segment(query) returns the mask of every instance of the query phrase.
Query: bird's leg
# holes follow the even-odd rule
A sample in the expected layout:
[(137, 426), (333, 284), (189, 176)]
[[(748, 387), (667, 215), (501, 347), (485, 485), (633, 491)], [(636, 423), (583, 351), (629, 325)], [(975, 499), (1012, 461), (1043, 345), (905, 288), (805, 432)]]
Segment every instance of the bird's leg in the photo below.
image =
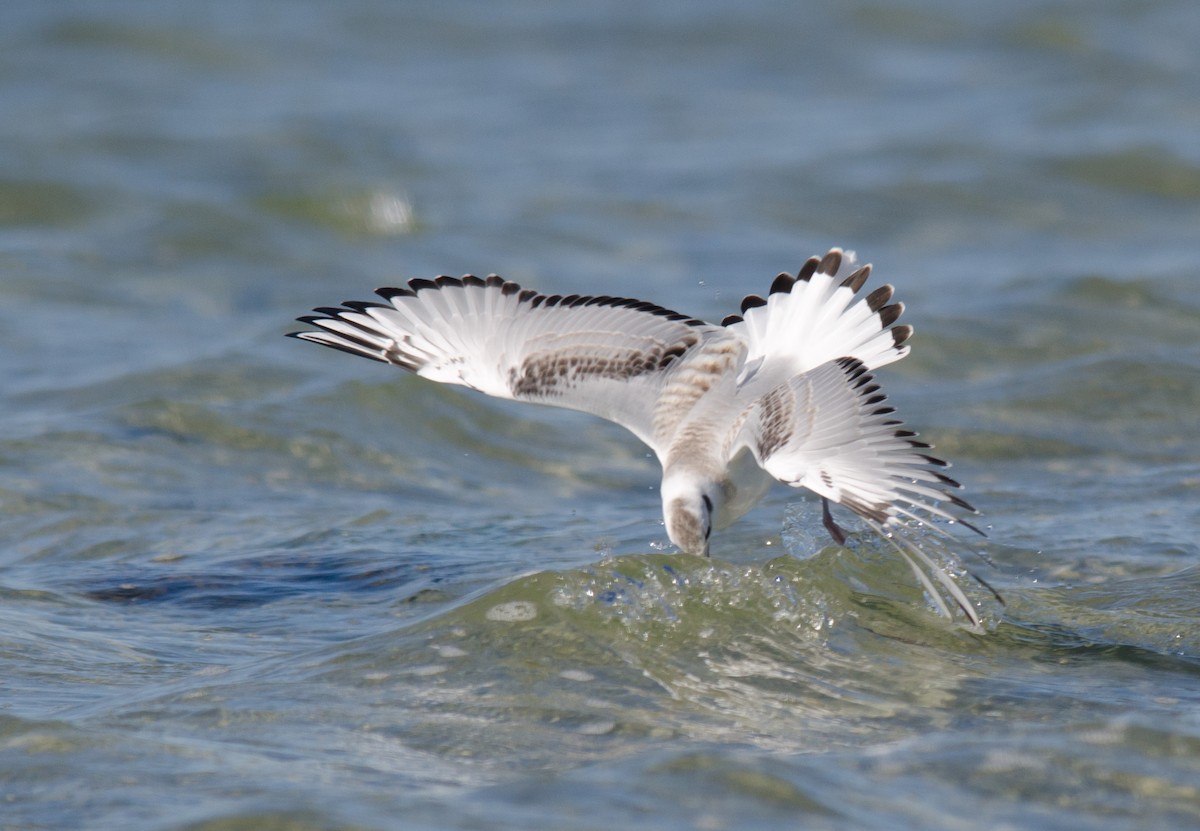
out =
[(822, 496), (822, 514), (823, 524), (837, 545), (841, 546), (845, 545), (846, 539), (845, 531), (835, 522), (831, 514), (828, 499)]

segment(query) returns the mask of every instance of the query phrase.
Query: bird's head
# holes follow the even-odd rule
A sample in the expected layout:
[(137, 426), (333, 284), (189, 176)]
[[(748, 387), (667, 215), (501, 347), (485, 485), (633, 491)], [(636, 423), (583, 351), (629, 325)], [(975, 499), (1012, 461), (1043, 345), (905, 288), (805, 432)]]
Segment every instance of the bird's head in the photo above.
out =
[(709, 542), (717, 500), (720, 496), (719, 489), (714, 485), (705, 485), (691, 477), (678, 475), (663, 479), (662, 492), (665, 525), (670, 541), (684, 552), (704, 556), (709, 556)]

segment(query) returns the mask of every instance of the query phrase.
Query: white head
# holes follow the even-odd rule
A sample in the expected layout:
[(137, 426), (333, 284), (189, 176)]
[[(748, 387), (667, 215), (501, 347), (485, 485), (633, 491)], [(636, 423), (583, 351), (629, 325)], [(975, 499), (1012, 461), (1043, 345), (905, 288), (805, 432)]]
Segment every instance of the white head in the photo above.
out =
[(709, 539), (721, 489), (715, 483), (703, 481), (697, 477), (681, 474), (675, 474), (663, 480), (661, 491), (663, 504), (665, 526), (671, 542), (685, 552), (705, 556), (709, 555)]

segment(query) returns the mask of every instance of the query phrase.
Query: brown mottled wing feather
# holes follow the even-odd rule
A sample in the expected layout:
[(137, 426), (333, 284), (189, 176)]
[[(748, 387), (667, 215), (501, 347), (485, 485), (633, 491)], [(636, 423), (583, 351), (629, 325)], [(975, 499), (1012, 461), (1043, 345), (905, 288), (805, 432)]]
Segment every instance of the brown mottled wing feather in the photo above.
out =
[(646, 302), (616, 297), (542, 295), (494, 275), (484, 279), (471, 276), (410, 281), (406, 288), (379, 289), (383, 302), (348, 302), (337, 308), (317, 308), (316, 315), (300, 318), (318, 330), (294, 333), (295, 337), (401, 367), (431, 380), (465, 386), (490, 395), (586, 411), (623, 425), (657, 451), (653, 408), (674, 367), (704, 342), (714, 339), (735, 339), (726, 330)]

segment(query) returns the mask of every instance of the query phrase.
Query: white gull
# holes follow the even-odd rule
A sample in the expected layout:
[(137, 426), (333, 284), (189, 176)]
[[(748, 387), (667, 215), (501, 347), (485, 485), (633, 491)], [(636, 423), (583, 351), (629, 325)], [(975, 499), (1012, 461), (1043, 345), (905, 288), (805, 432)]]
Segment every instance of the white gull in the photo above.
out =
[(951, 615), (930, 574), (976, 626), (979, 615), (956, 582), (906, 533), (914, 525), (942, 530), (932, 519), (961, 524), (979, 532), (959, 515), (975, 509), (953, 492), (962, 486), (942, 472), (946, 463), (924, 452), (931, 447), (903, 428), (870, 371), (906, 356), (912, 327), (896, 323), (903, 310), (888, 284), (858, 298), (872, 266), (855, 267), (853, 253), (835, 249), (807, 260), (796, 275), (779, 274), (765, 299), (751, 294), (741, 302), (741, 312), (713, 325), (644, 301), (606, 296), (543, 295), (495, 275), (412, 279), (405, 288), (379, 288), (383, 302), (346, 301), (340, 308), (323, 307), (298, 320), (318, 328), (292, 336), (403, 368), (432, 381), (461, 385), (497, 397), (568, 408), (599, 415), (628, 429), (653, 450), (664, 469), (661, 490), (666, 531), (681, 550), (708, 556), (711, 530), (728, 524), (754, 506), (774, 478), (822, 497), (824, 524), (839, 545), (846, 537), (828, 510), (831, 500), (855, 512), (904, 557), (941, 613)]

